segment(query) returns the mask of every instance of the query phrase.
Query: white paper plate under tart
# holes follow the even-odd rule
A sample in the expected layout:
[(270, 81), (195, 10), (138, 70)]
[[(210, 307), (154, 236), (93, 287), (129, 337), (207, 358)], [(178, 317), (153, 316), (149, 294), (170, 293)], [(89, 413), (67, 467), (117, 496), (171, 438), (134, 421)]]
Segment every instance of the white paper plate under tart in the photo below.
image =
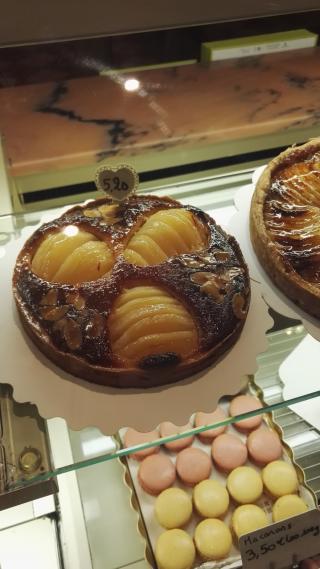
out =
[[(24, 228), (21, 237), (6, 246), (6, 254), (0, 261), (0, 296), (2, 305), (0, 335), (0, 382), (12, 384), (14, 399), (19, 402), (29, 401), (37, 405), (40, 415), (45, 418), (58, 417), (64, 418), (72, 429), (79, 430), (89, 426), (96, 426), (105, 434), (113, 434), (125, 425), (129, 425), (140, 431), (150, 431), (162, 421), (171, 420), (179, 424), (185, 424), (195, 408), (206, 411), (213, 409), (222, 395), (238, 393), (243, 376), (252, 374), (257, 370), (256, 356), (267, 349), (266, 331), (272, 327), (273, 322), (268, 313), (267, 306), (261, 296), (260, 286), (253, 282), (251, 303), (247, 319), (239, 340), (214, 366), (198, 374), (168, 386), (146, 389), (119, 389), (94, 385), (75, 377), (60, 369), (45, 357), (34, 345), (24, 332), (17, 313), (11, 289), (11, 280), (16, 258), (26, 240), (36, 228)], [(61, 215), (62, 211), (55, 213), (54, 217)], [(40, 222), (48, 221), (48, 215)]]
[(290, 318), (296, 319), (301, 321), (305, 328), (315, 339), (320, 340), (320, 320), (308, 314), (285, 295), (273, 282), (264, 270), (255, 253), (250, 238), (250, 212), (251, 200), (255, 189), (255, 185), (265, 167), (264, 165), (253, 172), (252, 185), (241, 188), (235, 195), (235, 205), (238, 211), (231, 219), (226, 230), (236, 237), (248, 266), (251, 278), (261, 285), (263, 296), (269, 306), (279, 313)]

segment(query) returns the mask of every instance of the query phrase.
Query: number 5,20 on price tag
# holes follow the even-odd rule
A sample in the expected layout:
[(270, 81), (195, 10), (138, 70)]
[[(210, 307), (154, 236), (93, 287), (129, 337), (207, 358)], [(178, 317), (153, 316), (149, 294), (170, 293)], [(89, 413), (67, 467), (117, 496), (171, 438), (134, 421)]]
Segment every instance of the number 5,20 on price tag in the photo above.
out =
[(126, 164), (122, 164), (117, 166), (111, 166), (105, 165), (100, 167), (96, 172), (95, 179), (96, 185), (98, 189), (105, 192), (113, 201), (118, 202), (124, 201), (126, 199), (137, 190), (139, 181), (138, 175), (134, 168)]
[(272, 525), (243, 536), (239, 539), (239, 545), (244, 569), (291, 569), (294, 563), (298, 563), (307, 558), (315, 556), (320, 553), (320, 510), (314, 509), (305, 513)]

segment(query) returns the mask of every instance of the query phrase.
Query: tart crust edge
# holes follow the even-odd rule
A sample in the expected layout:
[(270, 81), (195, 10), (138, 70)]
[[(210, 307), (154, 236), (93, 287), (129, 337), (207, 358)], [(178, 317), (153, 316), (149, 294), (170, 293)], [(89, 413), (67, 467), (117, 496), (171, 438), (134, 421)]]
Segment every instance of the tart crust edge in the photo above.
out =
[(269, 238), (264, 221), (264, 204), (269, 190), (271, 178), (275, 170), (294, 154), (298, 156), (302, 153), (306, 155), (314, 151), (320, 150), (320, 137), (311, 140), (304, 144), (296, 147), (290, 147), (281, 153), (271, 161), (261, 175), (256, 185), (251, 203), (250, 212), (250, 231), (251, 243), (260, 263), (272, 280), (285, 294), (290, 299), (307, 312), (312, 315), (320, 319), (320, 293), (319, 289), (303, 279), (293, 268), (289, 263), (286, 264), (275, 243)]
[[(138, 368), (110, 368), (89, 364), (80, 357), (67, 352), (61, 358), (61, 353), (52, 343), (49, 336), (44, 331), (38, 332), (30, 316), (23, 308), (17, 297), (16, 290), (13, 291), (21, 323), (25, 331), (39, 350), (44, 355), (59, 368), (88, 382), (108, 387), (125, 388), (147, 388), (170, 385), (186, 378), (194, 379), (192, 375), (209, 368), (210, 364), (216, 363), (218, 359), (234, 345), (240, 336), (247, 318), (239, 320), (231, 333), (202, 356), (193, 361), (184, 362), (171, 369), (169, 367), (165, 372), (162, 368), (158, 371), (154, 369), (146, 371)], [(250, 303), (250, 291), (246, 297), (246, 305), (245, 309), (247, 314)]]

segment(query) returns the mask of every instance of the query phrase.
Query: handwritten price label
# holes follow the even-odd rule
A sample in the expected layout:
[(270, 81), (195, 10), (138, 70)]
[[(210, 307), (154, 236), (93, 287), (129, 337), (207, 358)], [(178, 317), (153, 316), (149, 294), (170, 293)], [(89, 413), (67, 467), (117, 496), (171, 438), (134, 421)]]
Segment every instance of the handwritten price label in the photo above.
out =
[(115, 201), (120, 202), (126, 199), (129, 195), (137, 190), (139, 180), (137, 172), (129, 165), (122, 164), (116, 167), (104, 166), (101, 167), (96, 171), (95, 182), (98, 189), (103, 191)]
[(305, 513), (272, 525), (243, 536), (239, 540), (240, 550), (244, 569), (279, 569), (292, 568), (293, 562), (297, 563), (309, 557), (315, 556), (320, 553), (320, 513), (316, 508)]

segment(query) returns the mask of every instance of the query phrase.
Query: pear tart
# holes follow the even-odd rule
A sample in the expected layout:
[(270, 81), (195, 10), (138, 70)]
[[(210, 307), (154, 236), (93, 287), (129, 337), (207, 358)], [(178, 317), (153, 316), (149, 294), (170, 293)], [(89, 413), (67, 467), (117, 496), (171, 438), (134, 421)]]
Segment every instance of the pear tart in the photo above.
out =
[(13, 281), (14, 296), (23, 325), (40, 350), (61, 368), (94, 383), (118, 387), (150, 387), (175, 382), (207, 367), (235, 343), (244, 325), (250, 301), (250, 288), (247, 268), (236, 240), (223, 232), (208, 215), (193, 207), (183, 206), (172, 199), (133, 195), (120, 204), (114, 204), (107, 198), (91, 202), (87, 205), (74, 207), (55, 220), (40, 227), (28, 240), (20, 253), (15, 266)]
[(290, 148), (271, 161), (258, 181), (251, 205), (250, 222), (252, 243), (259, 260), (274, 282), (286, 295), (310, 314), (320, 318), (320, 139), (315, 139), (301, 146)]

